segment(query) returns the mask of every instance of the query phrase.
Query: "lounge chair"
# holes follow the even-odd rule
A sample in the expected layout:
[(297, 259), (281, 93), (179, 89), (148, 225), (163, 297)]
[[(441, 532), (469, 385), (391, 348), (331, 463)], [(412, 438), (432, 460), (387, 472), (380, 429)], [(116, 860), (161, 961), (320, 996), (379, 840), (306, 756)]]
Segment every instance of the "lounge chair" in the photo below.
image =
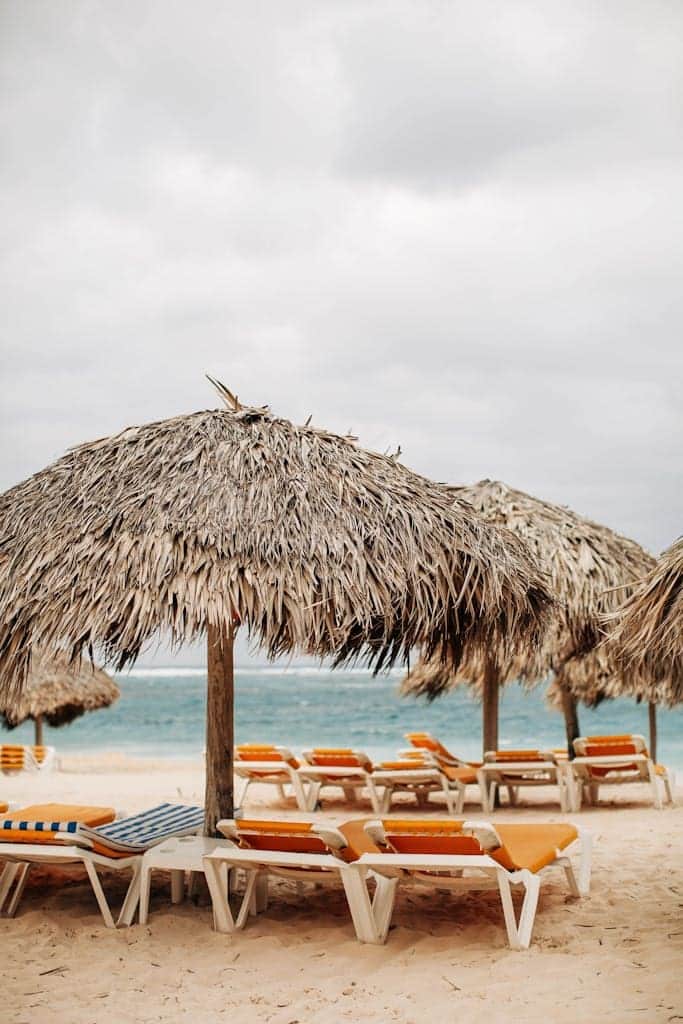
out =
[(477, 771), (482, 797), (482, 803), (485, 813), (491, 813), (494, 806), (496, 788), (506, 787), (510, 804), (516, 807), (519, 789), (525, 787), (556, 786), (561, 810), (567, 812), (569, 804), (565, 772), (553, 752), (536, 750), (487, 751), (484, 763)]
[(23, 771), (50, 771), (54, 767), (55, 753), (55, 748), (50, 746), (32, 746), (12, 744), (0, 745), (0, 771), (4, 774), (14, 774)]
[(452, 753), (437, 739), (427, 732), (411, 732), (405, 734), (405, 738), (415, 749), (427, 751), (434, 755), (438, 755), (440, 761), (454, 766), (478, 768), (482, 762), (470, 762), (462, 760)]
[(419, 807), (426, 807), (431, 793), (444, 795), (449, 814), (461, 814), (463, 810), (467, 785), (478, 783), (476, 771), (469, 766), (454, 766), (441, 760), (439, 755), (415, 750), (404, 754), (399, 760), (382, 762), (371, 773), (370, 781), (377, 795), (379, 813), (388, 814), (394, 794), (401, 792), (415, 795)]
[(130, 926), (139, 900), (139, 880), (142, 855), (146, 849), (170, 837), (195, 834), (201, 830), (204, 816), (202, 808), (181, 805), (163, 804), (136, 815), (116, 820), (112, 808), (83, 807), (53, 804), (24, 807), (0, 822), (0, 859), (6, 862), (0, 880), (0, 911), (11, 917), (15, 913), (33, 864), (83, 864), (87, 873), (105, 923), (109, 927), (116, 927), (97, 873), (98, 867), (114, 870), (132, 869), (132, 878), (117, 923)]
[(252, 743), (237, 745), (234, 766), (234, 773), (246, 782), (238, 800), (240, 806), (245, 804), (247, 791), (253, 783), (276, 786), (280, 799), (286, 799), (285, 786), (290, 785), (300, 810), (307, 810), (307, 800), (304, 783), (297, 773), (300, 763), (287, 748), (270, 744), (259, 744)]
[[(572, 895), (578, 897), (588, 892), (590, 882), (591, 848), (590, 835), (568, 824), (494, 825), (485, 822), (423, 821), (401, 821), (386, 820), (367, 823), (364, 828), (380, 852), (362, 854), (356, 863), (359, 870), (369, 870), (389, 881), (404, 880), (437, 888), (469, 891), (473, 889), (499, 889), (509, 943), (512, 949), (525, 949), (529, 947), (537, 906), (541, 880), (540, 872), (547, 867), (556, 866), (563, 868)], [(379, 887), (373, 902), (373, 914), (386, 928), (392, 916), (395, 888)], [(580, 839), (581, 857), (578, 882), (566, 851)], [(525, 892), (519, 919), (515, 915), (511, 889), (520, 885)]]
[(673, 777), (664, 765), (655, 764), (649, 755), (644, 737), (637, 734), (580, 737), (573, 742), (577, 756), (568, 765), (567, 774), (573, 810), (580, 810), (583, 795), (589, 803), (597, 804), (600, 785), (643, 783), (651, 785), (654, 804), (659, 809), (663, 808), (659, 785), (661, 781), (668, 802), (674, 804)]
[(347, 800), (354, 802), (360, 791), (367, 788), (374, 813), (380, 813), (380, 798), (372, 782), (373, 763), (366, 753), (348, 748), (316, 748), (303, 753), (304, 763), (298, 769), (299, 778), (308, 785), (306, 810), (313, 811), (319, 804), (322, 790), (332, 787), (337, 787), (342, 789)]
[[(326, 823), (237, 819), (219, 821), (217, 827), (223, 836), (235, 843), (234, 849), (218, 849), (204, 857), (204, 870), (211, 895), (216, 930), (228, 933), (244, 928), (249, 916), (267, 909), (268, 878), (272, 875), (295, 881), (300, 892), (306, 883), (343, 885), (357, 937), (361, 942), (380, 943), (385, 941), (389, 923), (376, 908), (392, 907), (389, 895), (397, 883), (393, 878), (377, 878), (374, 900), (370, 898), (366, 882), (367, 872), (355, 866), (363, 852), (378, 851), (363, 829), (364, 821), (351, 822), (338, 828)], [(229, 906), (229, 870), (240, 868), (246, 873), (246, 887), (235, 915)]]

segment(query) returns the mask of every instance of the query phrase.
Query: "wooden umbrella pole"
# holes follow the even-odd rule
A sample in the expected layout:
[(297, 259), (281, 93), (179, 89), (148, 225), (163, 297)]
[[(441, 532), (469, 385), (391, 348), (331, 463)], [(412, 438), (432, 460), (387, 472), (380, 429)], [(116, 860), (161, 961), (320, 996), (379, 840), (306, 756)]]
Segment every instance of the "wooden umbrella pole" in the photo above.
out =
[(34, 721), (34, 740), (36, 746), (43, 746), (43, 724), (42, 715), (37, 715)]
[(483, 683), (482, 701), (483, 705), (483, 755), (488, 751), (498, 751), (499, 684), (499, 675), (495, 661), (489, 660), (486, 665)]
[(580, 736), (580, 726), (579, 722), (577, 701), (573, 696), (561, 673), (556, 677), (560, 692), (563, 712), (565, 721), (565, 726), (568, 756), (570, 760), (574, 758), (575, 754), (574, 745), (574, 740)]
[(216, 833), (216, 822), (222, 818), (231, 818), (234, 812), (233, 799), (233, 718), (234, 702), (233, 625), (216, 627), (209, 625), (207, 634), (208, 645), (206, 763), (205, 816), (205, 834), (213, 837)]
[(650, 756), (656, 764), (657, 758), (657, 705), (651, 701), (648, 706), (649, 730), (649, 750)]

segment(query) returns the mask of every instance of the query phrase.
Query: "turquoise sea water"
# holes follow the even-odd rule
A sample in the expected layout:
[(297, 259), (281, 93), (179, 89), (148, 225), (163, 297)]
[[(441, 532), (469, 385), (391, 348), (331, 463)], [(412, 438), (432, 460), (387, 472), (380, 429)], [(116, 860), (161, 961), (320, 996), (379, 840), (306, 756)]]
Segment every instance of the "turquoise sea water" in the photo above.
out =
[[(348, 745), (366, 750), (372, 757), (391, 757), (404, 745), (403, 734), (409, 730), (428, 729), (462, 757), (475, 759), (481, 752), (481, 708), (464, 687), (430, 704), (397, 695), (402, 671), (375, 678), (366, 670), (335, 671), (317, 668), (252, 666), (236, 670), (236, 737), (239, 742), (262, 741), (283, 743), (296, 751), (315, 745)], [(45, 730), (45, 740), (64, 752), (119, 751), (127, 755), (153, 757), (200, 757), (204, 746), (205, 708), (205, 669), (177, 668), (138, 669), (116, 677), (123, 695), (112, 708), (87, 714), (66, 728)], [(546, 706), (543, 686), (530, 693), (513, 684), (504, 690), (500, 710), (500, 746), (515, 748), (564, 745), (563, 716)], [(580, 709), (580, 720), (583, 733), (648, 732), (647, 707), (624, 699), (606, 702), (596, 710)], [(683, 708), (660, 712), (658, 760), (682, 771), (683, 767)], [(8, 733), (0, 732), (0, 741), (32, 742), (32, 723)]]

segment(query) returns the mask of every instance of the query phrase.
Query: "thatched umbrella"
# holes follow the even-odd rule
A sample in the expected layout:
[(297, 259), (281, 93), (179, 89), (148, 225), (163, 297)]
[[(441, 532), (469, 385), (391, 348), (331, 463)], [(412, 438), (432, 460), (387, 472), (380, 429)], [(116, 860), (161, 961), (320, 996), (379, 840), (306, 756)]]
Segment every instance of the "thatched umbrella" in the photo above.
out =
[(43, 721), (56, 728), (70, 723), (86, 712), (108, 707), (120, 697), (119, 687), (109, 675), (86, 659), (74, 664), (62, 653), (51, 657), (33, 658), (30, 674), (24, 690), (18, 700), (4, 703), (0, 708), (0, 715), (6, 728), (13, 729), (31, 718), (35, 723), (35, 744), (40, 745), (43, 741)]
[[(493, 648), (483, 652), (479, 649), (461, 660), (455, 673), (448, 665), (425, 656), (403, 682), (404, 691), (434, 697), (453, 685), (466, 681), (481, 688), (484, 711), (484, 750), (498, 748), (498, 684), (518, 679), (533, 685), (555, 671), (560, 687), (572, 674), (572, 662), (596, 647), (603, 635), (603, 617), (616, 609), (637, 582), (655, 561), (640, 545), (563, 507), (536, 498), (496, 481), (484, 480), (474, 485), (449, 488), (455, 501), (466, 500), (491, 523), (506, 527), (523, 539), (538, 561), (549, 573), (556, 602), (556, 612), (552, 626), (545, 633), (543, 642), (533, 650), (520, 648), (514, 654)], [(565, 688), (564, 698), (569, 748), (578, 732), (578, 720), (571, 690)], [(581, 685), (583, 669), (575, 667), (576, 687)]]
[(635, 591), (628, 596), (616, 615), (612, 615), (608, 623), (611, 628), (604, 650), (629, 678), (631, 691), (640, 696), (646, 696), (650, 703), (650, 743), (652, 756), (656, 758), (656, 722), (654, 710), (657, 704), (672, 706), (683, 701), (683, 536), (666, 550)]
[(106, 663), (130, 664), (154, 635), (166, 630), (175, 646), (208, 635), (207, 779), (206, 818), (210, 830), (218, 817), (232, 814), (233, 632), (241, 622), (272, 657), (296, 649), (342, 663), (363, 655), (377, 670), (406, 658), (414, 645), (457, 664), (467, 651), (506, 643), (507, 638), (526, 643), (537, 641), (551, 597), (523, 543), (485, 523), (465, 502), (454, 502), (441, 487), (409, 471), (391, 457), (363, 451), (354, 440), (276, 418), (265, 408), (244, 408), (224, 386), (216, 384), (227, 406), (138, 427), (76, 448), (52, 465), (0, 496), (0, 678), (7, 694), (21, 692), (34, 646), (42, 651), (97, 649)]

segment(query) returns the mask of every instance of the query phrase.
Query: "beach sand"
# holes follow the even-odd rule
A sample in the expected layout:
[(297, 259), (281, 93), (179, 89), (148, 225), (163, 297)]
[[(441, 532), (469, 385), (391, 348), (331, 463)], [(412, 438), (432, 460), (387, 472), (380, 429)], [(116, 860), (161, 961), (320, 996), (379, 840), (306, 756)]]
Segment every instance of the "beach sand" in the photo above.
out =
[[(309, 889), (305, 898), (285, 882), (272, 884), (270, 908), (234, 938), (213, 933), (207, 896), (172, 907), (167, 876), (155, 874), (149, 925), (114, 931), (106, 930), (81, 869), (70, 869), (67, 885), (62, 874), (36, 869), (15, 919), (0, 919), (1, 1019), (9, 1024), (45, 1019), (72, 1024), (147, 1022), (271, 1022), (275, 1024), (332, 1024), (339, 1021), (382, 1022), (462, 1021), (471, 1024), (566, 1024), (595, 1020), (605, 1024), (683, 1022), (683, 996), (679, 979), (683, 958), (683, 808), (652, 809), (645, 787), (604, 790), (608, 800), (599, 808), (565, 816), (539, 793), (529, 796), (527, 806), (495, 812), (494, 821), (577, 820), (595, 835), (592, 891), (588, 900), (570, 900), (560, 870), (544, 884), (530, 950), (509, 951), (496, 892), (458, 896), (403, 887), (386, 947), (363, 946), (356, 942), (342, 891)], [(202, 802), (203, 772), (199, 763), (134, 761), (114, 756), (63, 758), (60, 770), (50, 774), (2, 777), (0, 795), (22, 804), (50, 800), (105, 804), (130, 813), (163, 800)], [(294, 802), (278, 802), (270, 788), (253, 789), (255, 809), (296, 817)], [(327, 805), (326, 814), (336, 822), (371, 811), (364, 803), (359, 810), (340, 801)], [(104, 880), (106, 891), (118, 907), (126, 882), (109, 874)], [(467, 809), (468, 817), (483, 817), (473, 804)]]

